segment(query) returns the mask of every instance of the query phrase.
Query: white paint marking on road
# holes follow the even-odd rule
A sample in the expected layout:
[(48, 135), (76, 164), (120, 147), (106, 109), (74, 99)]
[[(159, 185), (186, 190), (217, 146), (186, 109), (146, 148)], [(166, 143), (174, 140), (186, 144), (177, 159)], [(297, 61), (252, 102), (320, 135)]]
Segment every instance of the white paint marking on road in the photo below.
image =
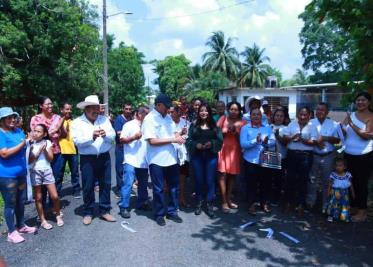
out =
[(130, 223), (126, 221), (122, 221), (121, 224), (122, 227), (128, 231), (132, 233), (136, 233), (137, 231), (128, 226), (129, 224)]
[(238, 227), (243, 230), (244, 229), (249, 226), (251, 226), (255, 224), (257, 222), (252, 221), (248, 222)]
[(292, 241), (297, 244), (301, 242), (300, 241), (293, 237), (289, 235), (284, 232), (279, 232), (280, 234)]
[(264, 229), (258, 229), (261, 231), (268, 232), (267, 236), (265, 237), (271, 239), (273, 236), (274, 232), (272, 228), (266, 228)]

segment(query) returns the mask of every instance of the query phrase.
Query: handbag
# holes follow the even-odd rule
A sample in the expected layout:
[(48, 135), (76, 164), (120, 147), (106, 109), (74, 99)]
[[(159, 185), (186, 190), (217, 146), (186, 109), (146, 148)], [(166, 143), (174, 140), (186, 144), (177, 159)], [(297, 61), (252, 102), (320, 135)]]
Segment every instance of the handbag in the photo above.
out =
[(280, 154), (277, 150), (277, 146), (274, 147), (276, 147), (275, 151), (269, 151), (268, 148), (266, 148), (260, 152), (260, 166), (267, 168), (276, 169), (282, 169), (282, 164), (281, 166), (282, 159), (281, 152)]

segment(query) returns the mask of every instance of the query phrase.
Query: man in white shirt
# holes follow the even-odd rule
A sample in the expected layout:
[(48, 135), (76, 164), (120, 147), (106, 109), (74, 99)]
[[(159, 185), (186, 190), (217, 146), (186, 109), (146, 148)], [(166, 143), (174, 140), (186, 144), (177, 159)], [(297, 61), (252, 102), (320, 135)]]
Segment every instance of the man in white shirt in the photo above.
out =
[(123, 172), (122, 185), (120, 190), (121, 194), (121, 199), (118, 204), (120, 209), (120, 215), (124, 218), (130, 218), (130, 198), (133, 184), (136, 178), (138, 183), (138, 194), (136, 207), (137, 209), (148, 210), (148, 194), (147, 190), (148, 176), (148, 166), (146, 158), (146, 142), (142, 136), (141, 128), (143, 120), (149, 112), (149, 108), (144, 106), (140, 106), (137, 111), (134, 119), (124, 124), (120, 136), (120, 143), (123, 144)]
[[(167, 113), (172, 104), (170, 98), (163, 94), (159, 94), (155, 100), (155, 107), (145, 118), (143, 124), (143, 132), (144, 138), (147, 142), (147, 159), (149, 166), (149, 170), (153, 186), (153, 209), (156, 221), (158, 225), (163, 226), (166, 224), (164, 216), (178, 223), (182, 223), (182, 219), (177, 214), (178, 206), (179, 180), (179, 168), (177, 154), (174, 143), (185, 144), (185, 139), (176, 132), (175, 127), (171, 118)], [(164, 180), (166, 180), (169, 188), (169, 204), (166, 203), (164, 193)]]
[(327, 103), (321, 102), (316, 106), (316, 118), (309, 121), (316, 129), (318, 134), (317, 145), (313, 147), (313, 163), (310, 175), (310, 179), (308, 187), (307, 203), (311, 208), (315, 205), (317, 197), (317, 193), (321, 191), (322, 193), (322, 209), (325, 213), (328, 197), (328, 187), (329, 177), (334, 167), (335, 153), (335, 149), (334, 145), (340, 142), (337, 131), (338, 123), (328, 118), (327, 117), (329, 111)]
[(94, 186), (97, 177), (99, 181), (99, 206), (102, 218), (109, 222), (113, 222), (117, 220), (110, 214), (111, 207), (110, 202), (111, 178), (111, 161), (109, 151), (113, 145), (115, 137), (115, 132), (109, 119), (105, 116), (99, 115), (100, 107), (99, 99), (96, 95), (92, 95), (85, 98), (85, 101), (78, 103), (77, 107), (84, 110), (84, 114), (73, 120), (71, 127), (71, 132), (73, 140), (78, 149), (80, 157), (80, 167), (82, 178), (84, 209), (84, 213), (83, 224), (87, 225), (91, 224), (92, 220), (95, 201)]

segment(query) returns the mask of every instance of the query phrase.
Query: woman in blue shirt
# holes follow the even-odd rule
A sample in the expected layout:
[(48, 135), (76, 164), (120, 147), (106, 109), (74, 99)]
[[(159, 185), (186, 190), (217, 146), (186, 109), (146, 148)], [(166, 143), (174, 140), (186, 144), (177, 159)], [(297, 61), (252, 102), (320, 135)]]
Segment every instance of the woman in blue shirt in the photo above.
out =
[[(5, 202), (4, 215), (8, 229), (8, 241), (12, 243), (19, 243), (26, 240), (19, 233), (34, 233), (37, 228), (27, 226), (24, 221), (24, 204), (26, 196), (26, 145), (25, 136), (22, 130), (16, 127), (16, 119), (19, 115), (10, 108), (8, 107), (0, 108), (0, 191)], [(16, 218), (16, 225), (15, 223), (14, 214)]]
[(256, 215), (255, 203), (256, 202), (258, 188), (260, 193), (259, 196), (261, 206), (265, 212), (269, 213), (271, 211), (268, 204), (271, 187), (271, 178), (267, 170), (260, 165), (260, 157), (261, 153), (265, 148), (275, 146), (275, 138), (270, 127), (262, 125), (262, 114), (259, 108), (254, 108), (250, 110), (250, 119), (251, 123), (246, 125), (241, 129), (240, 136), (240, 145), (243, 150), (244, 166), (245, 175), (247, 180), (247, 185), (249, 208), (249, 214)]

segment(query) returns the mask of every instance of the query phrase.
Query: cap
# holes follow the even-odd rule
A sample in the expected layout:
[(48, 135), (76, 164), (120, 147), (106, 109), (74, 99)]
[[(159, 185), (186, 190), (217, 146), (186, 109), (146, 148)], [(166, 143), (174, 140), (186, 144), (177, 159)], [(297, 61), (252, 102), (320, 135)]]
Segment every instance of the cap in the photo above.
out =
[(172, 102), (170, 98), (166, 95), (164, 94), (160, 94), (155, 98), (155, 102), (153, 103), (157, 104), (160, 103), (164, 104), (167, 108), (170, 108), (172, 106)]

